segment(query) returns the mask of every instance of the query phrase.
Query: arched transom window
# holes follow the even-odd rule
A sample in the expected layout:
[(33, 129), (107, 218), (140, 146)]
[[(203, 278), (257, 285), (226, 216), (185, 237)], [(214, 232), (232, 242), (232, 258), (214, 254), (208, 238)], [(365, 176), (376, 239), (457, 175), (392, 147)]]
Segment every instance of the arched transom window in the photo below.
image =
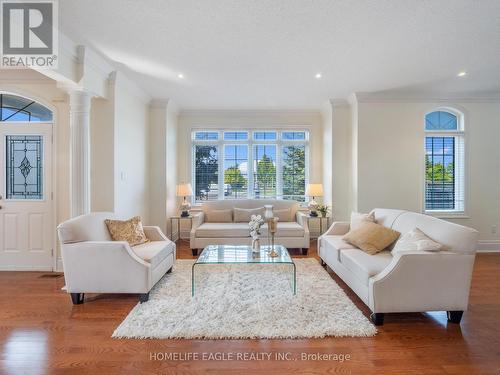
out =
[(425, 117), (425, 161), (426, 165), (425, 172), (425, 210), (429, 212), (443, 212), (460, 213), (465, 211), (465, 173), (464, 169), (465, 145), (463, 122), (463, 115), (457, 111), (445, 109), (440, 109), (429, 113)]
[(23, 97), (10, 94), (0, 93), (0, 122), (51, 122), (53, 119), (53, 115), (51, 110), (33, 100)]

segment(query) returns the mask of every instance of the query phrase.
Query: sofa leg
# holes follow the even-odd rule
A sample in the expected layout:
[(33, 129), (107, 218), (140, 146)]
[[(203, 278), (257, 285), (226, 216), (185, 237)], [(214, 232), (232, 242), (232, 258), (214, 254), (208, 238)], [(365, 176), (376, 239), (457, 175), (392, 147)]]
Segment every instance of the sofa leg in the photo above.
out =
[(166, 272), (167, 274), (172, 272), (173, 267), (172, 267)]
[(74, 305), (83, 304), (84, 302), (84, 293), (70, 293), (72, 302)]
[(149, 292), (147, 293), (143, 293), (139, 295), (139, 302), (142, 303), (147, 302), (149, 299)]
[(198, 249), (192, 249), (192, 254), (193, 256), (197, 256), (198, 254)]
[(302, 248), (301, 251), (302, 251), (302, 255), (304, 255), (304, 256), (308, 254), (308, 248)]
[(377, 326), (379, 326), (383, 325), (384, 321), (384, 313), (372, 313), (370, 316), (370, 318), (373, 324)]
[(326, 265), (326, 263), (322, 260), (324, 259), (320, 259), (320, 262), (321, 266), (325, 267)]
[(448, 321), (453, 323), (460, 324), (463, 315), (463, 311), (447, 311), (447, 313)]

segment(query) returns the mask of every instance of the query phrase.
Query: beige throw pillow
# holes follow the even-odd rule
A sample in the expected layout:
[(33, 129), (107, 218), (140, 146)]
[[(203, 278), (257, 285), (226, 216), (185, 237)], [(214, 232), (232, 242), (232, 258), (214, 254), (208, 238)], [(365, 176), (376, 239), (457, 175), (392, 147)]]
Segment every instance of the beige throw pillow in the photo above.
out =
[(392, 251), (393, 256), (394, 255), (401, 252), (410, 251), (432, 251), (436, 252), (443, 249), (443, 245), (435, 241), (430, 238), (423, 232), (420, 229), (416, 228), (409, 232), (404, 234), (396, 243)]
[(363, 222), (371, 222), (376, 223), (375, 216), (373, 212), (371, 213), (365, 213), (351, 212), (350, 230), (354, 230), (359, 228)]
[(214, 223), (221, 223), (232, 222), (233, 220), (232, 210), (230, 209), (226, 209), (228, 210), (212, 210), (207, 212), (207, 222)]
[(140, 216), (137, 216), (125, 221), (105, 219), (105, 223), (112, 238), (115, 241), (126, 241), (132, 246), (138, 245), (149, 241), (146, 236), (144, 232)]
[(343, 240), (355, 246), (369, 254), (373, 255), (385, 249), (398, 239), (400, 233), (376, 223), (368, 222), (364, 222), (356, 229), (352, 230), (342, 237)]
[(291, 209), (283, 209), (279, 210), (273, 210), (273, 216), (279, 218), (279, 222), (289, 222), (293, 221), (291, 215)]
[(261, 217), (264, 217), (265, 208), (263, 207), (259, 207), (261, 208), (250, 209), (238, 208), (234, 208), (234, 222), (248, 222), (251, 220), (251, 216), (254, 215), (261, 215)]

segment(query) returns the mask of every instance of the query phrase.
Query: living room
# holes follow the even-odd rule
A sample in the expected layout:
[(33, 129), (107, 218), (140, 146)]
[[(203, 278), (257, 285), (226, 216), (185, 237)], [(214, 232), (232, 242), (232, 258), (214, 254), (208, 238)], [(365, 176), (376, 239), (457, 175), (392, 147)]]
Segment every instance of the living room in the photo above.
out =
[(270, 373), (498, 373), (500, 237), (499, 163), (500, 113), (500, 1), (447, 0), (439, 1), (253, 1), (156, 0), (151, 2), (107, 0), (25, 2), (2, 0), (2, 47), (0, 83), (0, 373)]

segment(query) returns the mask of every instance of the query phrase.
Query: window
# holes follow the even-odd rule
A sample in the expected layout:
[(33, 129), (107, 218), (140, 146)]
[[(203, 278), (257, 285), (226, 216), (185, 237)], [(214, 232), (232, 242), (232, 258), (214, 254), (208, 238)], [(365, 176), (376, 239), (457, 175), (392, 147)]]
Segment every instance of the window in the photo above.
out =
[(0, 122), (48, 122), (52, 121), (52, 113), (49, 109), (30, 99), (10, 94), (0, 94)]
[(307, 183), (308, 169), (308, 131), (292, 131), (264, 130), (250, 131), (197, 130), (192, 133), (193, 151), (193, 186), (195, 186), (195, 201), (221, 199), (268, 198), (289, 199), (305, 201), (305, 188)]
[(465, 154), (464, 149), (465, 139), (463, 128), (463, 116), (456, 112), (448, 110), (438, 110), (425, 115), (425, 129), (426, 133), (425, 144), (425, 210), (429, 212), (465, 212), (464, 163)]

